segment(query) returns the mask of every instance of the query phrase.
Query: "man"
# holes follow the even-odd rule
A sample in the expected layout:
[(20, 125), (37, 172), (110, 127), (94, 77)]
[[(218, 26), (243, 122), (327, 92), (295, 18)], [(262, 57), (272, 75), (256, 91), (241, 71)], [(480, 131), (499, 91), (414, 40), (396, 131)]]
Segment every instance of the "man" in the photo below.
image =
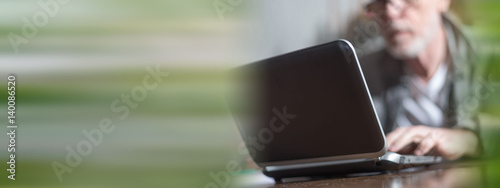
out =
[(368, 13), (379, 25), (386, 43), (386, 49), (364, 57), (361, 62), (380, 120), (387, 134), (387, 141), (390, 151), (402, 153), (412, 153), (418, 155), (440, 155), (450, 160), (466, 157), (474, 157), (481, 153), (478, 121), (473, 112), (477, 109), (465, 104), (474, 87), (474, 80), (478, 75), (473, 60), (473, 54), (471, 48), (458, 28), (450, 20), (446, 14), (450, 6), (451, 0), (374, 0), (366, 6)]

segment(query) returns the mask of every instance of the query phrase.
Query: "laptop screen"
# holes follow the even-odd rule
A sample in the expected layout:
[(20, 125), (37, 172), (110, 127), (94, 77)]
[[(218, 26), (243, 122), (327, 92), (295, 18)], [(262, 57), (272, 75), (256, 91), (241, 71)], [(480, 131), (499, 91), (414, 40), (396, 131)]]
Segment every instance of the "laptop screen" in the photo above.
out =
[(337, 156), (378, 152), (382, 150), (385, 144), (383, 135), (373, 107), (354, 52), (348, 43), (341, 41), (334, 42), (314, 47), (265, 60), (238, 68), (236, 72), (244, 72), (247, 76), (244, 82), (238, 83), (239, 87), (252, 87), (251, 92), (246, 91), (240, 101), (245, 100), (247, 104), (236, 107), (229, 102), (243, 138), (251, 155), (256, 163), (264, 163)]

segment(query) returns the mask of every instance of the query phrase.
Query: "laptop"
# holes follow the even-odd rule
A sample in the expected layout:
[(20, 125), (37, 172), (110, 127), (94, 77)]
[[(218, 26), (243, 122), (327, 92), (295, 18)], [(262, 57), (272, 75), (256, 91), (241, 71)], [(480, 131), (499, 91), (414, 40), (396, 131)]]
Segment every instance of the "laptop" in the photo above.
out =
[(258, 166), (262, 167), (264, 174), (280, 182), (282, 178), (385, 171), (389, 171), (441, 162), (442, 158), (438, 156), (424, 156), (402, 155), (388, 151), (385, 136), (374, 106), (357, 57), (353, 46), (345, 39), (332, 42), (293, 52), (235, 68), (233, 72), (236, 76), (233, 82), (235, 88), (227, 101), (249, 154)]

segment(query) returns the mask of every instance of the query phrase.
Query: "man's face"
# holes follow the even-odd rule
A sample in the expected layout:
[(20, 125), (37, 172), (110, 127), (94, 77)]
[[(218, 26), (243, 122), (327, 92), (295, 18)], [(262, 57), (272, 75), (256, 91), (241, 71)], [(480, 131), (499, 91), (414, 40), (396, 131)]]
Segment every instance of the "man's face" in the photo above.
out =
[(394, 0), (391, 2), (385, 2), (382, 0), (383, 8), (382, 13), (377, 14), (381, 18), (380, 20), (385, 40), (389, 51), (395, 58), (402, 59), (407, 59), (416, 58), (432, 41), (436, 33), (440, 31), (439, 29), (442, 23), (441, 20), (441, 14), (447, 9), (443, 4), (442, 0)]

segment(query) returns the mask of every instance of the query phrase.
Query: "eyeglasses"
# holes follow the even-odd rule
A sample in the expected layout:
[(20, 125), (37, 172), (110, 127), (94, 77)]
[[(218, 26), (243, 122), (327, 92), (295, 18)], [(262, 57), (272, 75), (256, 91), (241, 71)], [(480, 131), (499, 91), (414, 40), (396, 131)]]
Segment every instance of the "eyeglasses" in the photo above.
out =
[(389, 3), (396, 8), (396, 10), (402, 11), (404, 9), (408, 7), (416, 4), (419, 0), (375, 0), (372, 2), (367, 4), (365, 8), (368, 13), (371, 14), (378, 14), (382, 13), (383, 10), (384, 12), (387, 3)]

